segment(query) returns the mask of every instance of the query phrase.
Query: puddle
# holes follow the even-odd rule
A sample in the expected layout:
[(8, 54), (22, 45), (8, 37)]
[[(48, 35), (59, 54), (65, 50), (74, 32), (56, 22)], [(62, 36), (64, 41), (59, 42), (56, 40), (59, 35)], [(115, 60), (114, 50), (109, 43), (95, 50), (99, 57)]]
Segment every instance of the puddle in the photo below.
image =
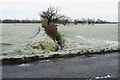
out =
[(18, 66), (22, 67), (31, 65), (29, 64), (23, 64), (25, 63), (18, 65)]

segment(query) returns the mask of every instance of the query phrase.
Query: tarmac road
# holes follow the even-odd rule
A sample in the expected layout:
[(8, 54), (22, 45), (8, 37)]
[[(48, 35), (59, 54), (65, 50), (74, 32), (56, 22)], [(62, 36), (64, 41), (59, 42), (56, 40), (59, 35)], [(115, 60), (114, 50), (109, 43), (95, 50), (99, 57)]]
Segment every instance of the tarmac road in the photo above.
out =
[(5, 65), (2, 66), (2, 77), (5, 78), (87, 78), (92, 79), (109, 78), (117, 78), (118, 76), (118, 53), (120, 53), (120, 52), (112, 52), (114, 53), (110, 53), (100, 54), (90, 55), (89, 57), (84, 55), (75, 57), (65, 58), (59, 58), (55, 59), (43, 60), (32, 62), (19, 64)]

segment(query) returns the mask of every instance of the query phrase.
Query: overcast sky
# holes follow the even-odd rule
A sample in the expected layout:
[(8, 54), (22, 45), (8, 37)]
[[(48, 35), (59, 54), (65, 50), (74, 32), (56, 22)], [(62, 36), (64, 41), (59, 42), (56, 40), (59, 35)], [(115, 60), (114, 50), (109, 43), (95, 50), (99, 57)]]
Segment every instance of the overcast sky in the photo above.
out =
[(51, 4), (51, 5), (57, 7), (55, 8), (59, 9), (59, 13), (63, 14), (72, 18), (72, 19), (91, 18), (96, 18), (94, 19), (100, 18), (106, 20), (113, 21), (117, 21), (118, 19), (118, 1), (120, 0), (0, 0), (0, 18), (5, 19), (5, 18), (14, 19), (38, 19), (38, 20), (40, 19), (39, 14), (42, 11), (46, 10), (47, 7)]

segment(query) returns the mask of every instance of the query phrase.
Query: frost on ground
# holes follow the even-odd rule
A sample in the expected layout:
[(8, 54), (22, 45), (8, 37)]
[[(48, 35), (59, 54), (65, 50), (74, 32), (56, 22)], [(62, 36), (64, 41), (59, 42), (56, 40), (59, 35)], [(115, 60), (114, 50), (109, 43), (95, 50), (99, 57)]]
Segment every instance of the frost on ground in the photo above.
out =
[(42, 27), (39, 28), (41, 29), (40, 33), (31, 39), (30, 39), (27, 41), (18, 45), (13, 45), (12, 47), (8, 48), (6, 49), (8, 50), (3, 49), (1, 50), (2, 54), (1, 55), (1, 59), (4, 59), (9, 58), (7, 59), (12, 58), (24, 58), (34, 56), (42, 56), (40, 55), (45, 56), (42, 54), (53, 52), (51, 51), (56, 51), (57, 47), (57, 43), (56, 43), (47, 35)]
[[(83, 54), (97, 52), (107, 51), (111, 51), (119, 49), (118, 44), (117, 25), (110, 25), (112, 24), (106, 25), (100, 25), (90, 26), (86, 25), (82, 26), (83, 25), (78, 25), (76, 26), (72, 24), (65, 26), (60, 25), (59, 24), (58, 29), (61, 34), (64, 41), (63, 48), (62, 50), (56, 51), (56, 49), (58, 46), (56, 42), (55, 42), (46, 34), (45, 33), (44, 29), (41, 27), (40, 26), (42, 25), (36, 24), (24, 24), (26, 25), (20, 24), (16, 24), (18, 25), (6, 25), (2, 26), (7, 28), (3, 28), (3, 30), (4, 30), (2, 35), (3, 39), (2, 43), (4, 43), (5, 44), (1, 46), (3, 47), (0, 51), (1, 51), (0, 56), (0, 60), (12, 58), (23, 58), (35, 56), (39, 56), (40, 58), (49, 57), (55, 55), (59, 55), (78, 54)], [(36, 31), (38, 30), (38, 26), (40, 27), (40, 32), (37, 36), (33, 37), (37, 32)], [(8, 29), (10, 28), (10, 30), (6, 30), (8, 28)], [(8, 44), (13, 44), (11, 45), (6, 45)], [(23, 29), (24, 27), (24, 31)]]

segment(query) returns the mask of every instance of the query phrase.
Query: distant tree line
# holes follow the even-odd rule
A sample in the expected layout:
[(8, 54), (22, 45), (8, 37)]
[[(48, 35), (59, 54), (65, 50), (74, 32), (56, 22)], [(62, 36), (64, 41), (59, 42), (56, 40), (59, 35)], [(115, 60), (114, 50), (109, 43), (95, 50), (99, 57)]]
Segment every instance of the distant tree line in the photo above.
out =
[[(74, 23), (75, 25), (80, 24), (84, 25), (85, 24), (91, 25), (98, 24), (115, 24), (118, 22), (110, 22), (105, 20), (97, 19), (98, 20), (87, 18), (86, 20), (85, 18), (79, 19), (74, 19), (73, 21), (68, 17), (64, 17), (64, 15), (59, 21), (58, 19), (57, 23), (62, 23), (60, 24), (66, 25), (66, 23)], [(0, 23), (41, 23), (41, 20), (24, 20), (10, 19), (2, 19), (4, 20), (0, 20)]]
[[(39, 20), (23, 20), (11, 19), (2, 19), (4, 20), (0, 20), (0, 23), (41, 23), (43, 21)], [(63, 24), (67, 23), (71, 23), (70, 19), (66, 18), (64, 18), (60, 20), (56, 23), (65, 23)]]
[(5, 20), (0, 20), (1, 23), (41, 23), (41, 21), (39, 20), (21, 20), (13, 19), (15, 20), (9, 19), (3, 19)]
[(110, 22), (105, 20), (99, 19), (95, 20), (95, 19), (86, 18), (88, 19), (83, 18), (81, 19), (75, 19), (73, 23), (76, 25), (78, 24), (82, 24), (82, 25), (86, 24), (90, 25), (99, 24), (116, 24), (118, 22)]

